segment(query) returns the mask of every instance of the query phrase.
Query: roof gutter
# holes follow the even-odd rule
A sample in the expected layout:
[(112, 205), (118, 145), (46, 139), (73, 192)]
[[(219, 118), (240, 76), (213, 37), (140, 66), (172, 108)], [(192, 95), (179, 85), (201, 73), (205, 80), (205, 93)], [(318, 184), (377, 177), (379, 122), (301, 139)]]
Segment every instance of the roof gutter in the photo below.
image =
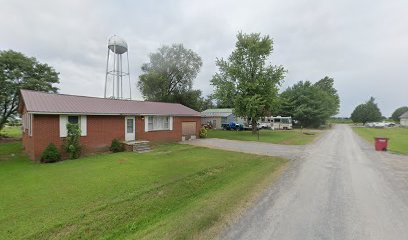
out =
[(113, 116), (177, 116), (196, 117), (201, 117), (200, 115), (180, 114), (162, 114), (142, 113), (99, 113), (79, 112), (40, 112), (28, 111), (26, 112), (31, 114), (46, 115), (86, 115)]

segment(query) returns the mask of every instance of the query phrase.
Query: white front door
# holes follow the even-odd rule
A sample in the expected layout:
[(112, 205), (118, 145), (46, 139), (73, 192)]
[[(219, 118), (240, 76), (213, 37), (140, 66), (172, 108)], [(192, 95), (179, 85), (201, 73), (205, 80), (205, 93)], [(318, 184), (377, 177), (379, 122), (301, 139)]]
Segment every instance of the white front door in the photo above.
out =
[(134, 141), (135, 139), (135, 117), (125, 117), (125, 141)]

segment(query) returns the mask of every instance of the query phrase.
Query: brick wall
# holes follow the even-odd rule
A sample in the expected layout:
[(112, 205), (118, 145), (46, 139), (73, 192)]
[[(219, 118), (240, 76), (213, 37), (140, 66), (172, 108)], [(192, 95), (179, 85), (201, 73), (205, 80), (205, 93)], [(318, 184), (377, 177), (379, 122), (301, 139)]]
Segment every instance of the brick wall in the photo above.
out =
[(174, 142), (181, 141), (182, 137), (182, 122), (196, 122), (196, 135), (198, 139), (201, 123), (201, 117), (173, 117), (173, 131), (167, 130), (152, 131), (146, 132), (144, 131), (145, 126), (144, 119), (138, 115), (136, 118), (136, 140), (146, 140), (157, 143), (164, 142)]
[[(100, 151), (107, 151), (113, 138), (116, 138), (123, 142), (124, 138), (124, 116), (87, 116), (87, 136), (81, 136), (80, 141), (83, 146), (82, 150), (84, 154)], [(33, 121), (32, 146), (29, 145), (29, 141), (25, 141), (23, 136), (23, 143), (26, 149), (34, 149), (32, 150), (27, 150), (27, 153), (34, 152), (29, 155), (31, 159), (39, 160), (42, 153), (49, 143), (54, 143), (63, 154), (62, 148), (63, 138), (60, 138), (59, 131), (59, 115), (34, 115)]]
[[(87, 136), (82, 136), (80, 141), (83, 146), (83, 153), (85, 154), (100, 151), (107, 151), (114, 137), (124, 142), (125, 126), (125, 116), (87, 116)], [(23, 135), (23, 144), (26, 151), (31, 159), (39, 160), (42, 153), (49, 143), (53, 143), (62, 151), (63, 140), (59, 136), (59, 115), (33, 115), (33, 121), (32, 138), (26, 134)], [(158, 131), (144, 132), (144, 121), (141, 116), (136, 116), (136, 140), (147, 140), (158, 143), (163, 142), (170, 142), (180, 141), (182, 137), (182, 131), (181, 126), (182, 122), (196, 122), (197, 126), (196, 130), (198, 138), (200, 127), (200, 117), (174, 117), (172, 131)]]

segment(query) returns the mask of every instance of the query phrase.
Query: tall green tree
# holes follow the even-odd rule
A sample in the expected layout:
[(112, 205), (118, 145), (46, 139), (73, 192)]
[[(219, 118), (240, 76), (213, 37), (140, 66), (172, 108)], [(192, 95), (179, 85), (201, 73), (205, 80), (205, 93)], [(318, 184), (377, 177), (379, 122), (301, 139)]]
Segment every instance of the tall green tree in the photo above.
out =
[(370, 122), (381, 121), (382, 119), (382, 115), (376, 103), (375, 104), (375, 99), (374, 97), (370, 97), (370, 99), (366, 102), (357, 106), (352, 113), (351, 116), (352, 121), (356, 123), (361, 123), (366, 124), (364, 123)]
[(202, 63), (200, 56), (193, 51), (185, 48), (182, 44), (174, 44), (170, 46), (162, 46), (157, 52), (150, 54), (150, 62), (142, 65), (142, 70), (143, 74), (139, 76), (138, 86), (142, 94), (146, 100), (153, 101), (173, 102), (182, 104), (198, 110), (199, 106), (199, 102), (201, 95), (201, 91), (192, 89), (193, 82), (200, 70)]
[(215, 88), (213, 96), (217, 101), (218, 104), (225, 107), (230, 106), (234, 107), (234, 112), (236, 116), (250, 119), (252, 126), (252, 132), (255, 133), (257, 129), (257, 122), (259, 118), (270, 114), (277, 102), (278, 88), (283, 80), (285, 71), (282, 66), (273, 66), (268, 64), (268, 59), (273, 50), (273, 40), (267, 35), (263, 36), (259, 33), (246, 34), (242, 33), (238, 33), (235, 49), (227, 60), (221, 59), (215, 60), (219, 70), (212, 78), (211, 83)]
[(393, 112), (391, 117), (395, 122), (399, 123), (400, 121), (400, 116), (406, 112), (408, 112), (408, 106), (404, 106), (399, 108), (398, 108)]
[(313, 84), (309, 81), (301, 81), (286, 89), (280, 96), (280, 108), (279, 113), (284, 116), (291, 116), (300, 123), (303, 127), (318, 127), (326, 122), (329, 118), (338, 113), (340, 102), (337, 92), (333, 85), (334, 81), (332, 78), (326, 77)]
[(58, 88), (52, 85), (59, 83), (59, 73), (56, 72), (53, 67), (43, 63), (39, 63), (34, 57), (28, 57), (21, 53), (10, 50), (6, 51), (0, 51), (0, 131), (8, 120), (8, 119), (16, 115), (19, 101), (19, 93), (20, 89), (25, 89), (48, 92), (57, 92)]

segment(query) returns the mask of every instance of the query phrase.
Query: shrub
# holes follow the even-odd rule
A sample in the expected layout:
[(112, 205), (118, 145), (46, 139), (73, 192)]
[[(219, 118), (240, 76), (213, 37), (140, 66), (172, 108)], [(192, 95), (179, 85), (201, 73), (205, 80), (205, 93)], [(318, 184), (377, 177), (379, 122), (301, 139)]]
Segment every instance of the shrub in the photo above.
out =
[(206, 138), (208, 134), (208, 130), (207, 129), (203, 127), (202, 129), (201, 127), (199, 134), (200, 138)]
[(41, 162), (45, 163), (49, 163), (56, 162), (61, 160), (61, 156), (55, 145), (52, 143), (51, 142), (43, 152), (41, 156)]
[(112, 151), (114, 153), (118, 152), (122, 152), (124, 151), (124, 147), (123, 146), (119, 141), (119, 140), (115, 138), (116, 139), (113, 139), (110, 147), (110, 151)]
[(74, 124), (68, 123), (67, 126), (67, 136), (65, 140), (64, 141), (64, 145), (65, 151), (69, 154), (69, 158), (72, 159), (76, 159), (80, 157), (81, 151), (80, 138), (81, 132), (80, 128), (78, 124)]

